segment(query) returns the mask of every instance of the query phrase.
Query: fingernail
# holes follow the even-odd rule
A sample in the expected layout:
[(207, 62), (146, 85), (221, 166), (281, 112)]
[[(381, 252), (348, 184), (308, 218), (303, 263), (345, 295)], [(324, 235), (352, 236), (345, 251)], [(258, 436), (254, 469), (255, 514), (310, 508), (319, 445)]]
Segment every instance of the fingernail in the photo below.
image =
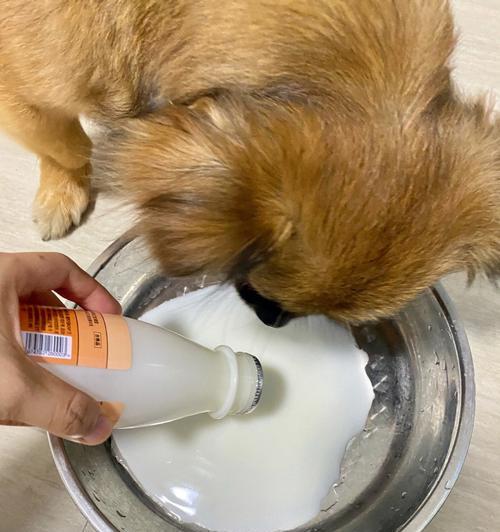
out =
[(88, 434), (78, 439), (80, 442), (88, 444), (97, 444), (103, 442), (111, 433), (113, 427), (113, 423), (110, 419), (103, 415), (100, 415), (96, 424), (93, 430)]

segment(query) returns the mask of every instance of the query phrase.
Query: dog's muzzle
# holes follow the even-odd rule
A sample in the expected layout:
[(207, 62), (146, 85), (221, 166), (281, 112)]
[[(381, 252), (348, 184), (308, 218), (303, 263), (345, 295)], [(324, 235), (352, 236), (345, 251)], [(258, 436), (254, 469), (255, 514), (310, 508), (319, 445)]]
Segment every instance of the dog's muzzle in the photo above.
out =
[(261, 295), (247, 283), (238, 283), (236, 288), (241, 298), (253, 309), (260, 320), (266, 325), (277, 328), (286, 325), (294, 316), (290, 313), (282, 309), (280, 305), (274, 301), (267, 299)]

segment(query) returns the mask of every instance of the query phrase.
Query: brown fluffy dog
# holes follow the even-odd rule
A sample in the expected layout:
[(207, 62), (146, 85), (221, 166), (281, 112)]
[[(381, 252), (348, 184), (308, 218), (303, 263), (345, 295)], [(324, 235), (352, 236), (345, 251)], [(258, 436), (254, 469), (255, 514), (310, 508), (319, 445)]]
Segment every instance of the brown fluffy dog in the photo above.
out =
[(223, 272), (233, 281), (249, 284), (256, 292), (294, 314), (322, 312), (336, 318), (354, 321), (376, 318), (392, 313), (445, 273), (463, 268), (493, 274), (500, 264), (500, 125), (491, 120), (482, 102), (462, 102), (452, 85), (447, 64), (454, 45), (453, 26), (448, 4), (441, 0), (72, 0), (25, 1), (3, 0), (0, 10), (0, 121), (7, 132), (38, 154), (41, 162), (41, 181), (34, 210), (44, 238), (58, 237), (79, 220), (88, 203), (90, 142), (79, 125), (78, 114), (86, 114), (104, 122), (112, 131), (103, 145), (96, 147), (98, 172), (139, 207), (138, 232), (145, 235), (167, 273), (177, 275), (198, 272)]

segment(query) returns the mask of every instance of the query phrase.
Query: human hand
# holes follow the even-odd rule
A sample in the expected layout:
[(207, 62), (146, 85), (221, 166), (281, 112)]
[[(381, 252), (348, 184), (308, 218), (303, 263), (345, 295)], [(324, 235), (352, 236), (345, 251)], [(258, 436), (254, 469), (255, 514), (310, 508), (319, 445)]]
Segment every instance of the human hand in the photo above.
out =
[(19, 317), (19, 302), (57, 306), (63, 305), (54, 292), (86, 309), (104, 313), (121, 314), (121, 306), (102, 286), (67, 257), (57, 253), (0, 253), (0, 299), (2, 311), (0, 315), (0, 424), (37, 426), (61, 437), (92, 445), (101, 443), (108, 438), (112, 430), (112, 422), (104, 414), (99, 403), (86, 394), (72, 387), (49, 372), (26, 355), (21, 340)]

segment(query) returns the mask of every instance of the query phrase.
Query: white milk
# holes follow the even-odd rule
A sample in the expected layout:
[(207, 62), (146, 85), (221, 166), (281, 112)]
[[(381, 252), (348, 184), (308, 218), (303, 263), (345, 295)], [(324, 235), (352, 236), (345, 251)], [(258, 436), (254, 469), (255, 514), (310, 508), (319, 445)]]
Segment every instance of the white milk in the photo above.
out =
[(340, 465), (348, 442), (363, 429), (373, 398), (373, 391), (365, 370), (367, 355), (356, 347), (353, 338), (347, 330), (324, 317), (297, 318), (281, 329), (267, 328), (241, 300), (234, 289), (210, 287), (167, 302), (142, 317), (146, 321), (169, 328), (211, 349), (222, 343), (256, 355), (263, 364), (265, 384), (260, 405), (252, 415), (218, 421), (199, 416), (152, 428), (115, 432), (114, 439), (118, 453), (135, 479), (155, 502), (181, 521), (198, 525), (219, 532), (267, 532), (296, 528), (318, 514), (323, 500), (340, 475)]

